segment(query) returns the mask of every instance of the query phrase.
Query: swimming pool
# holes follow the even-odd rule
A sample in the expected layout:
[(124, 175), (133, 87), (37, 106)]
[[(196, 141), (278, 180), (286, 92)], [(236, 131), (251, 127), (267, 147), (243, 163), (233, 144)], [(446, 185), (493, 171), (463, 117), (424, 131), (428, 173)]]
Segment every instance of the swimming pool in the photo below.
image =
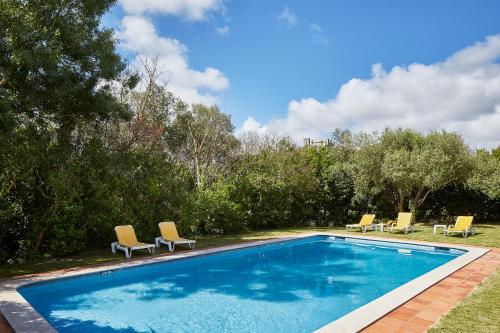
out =
[(148, 265), (44, 282), (19, 288), (19, 293), (53, 326), (60, 332), (290, 332), (310, 332), (320, 328), (414, 279), (464, 254), (462, 250), (351, 238), (322, 236), (304, 238)]

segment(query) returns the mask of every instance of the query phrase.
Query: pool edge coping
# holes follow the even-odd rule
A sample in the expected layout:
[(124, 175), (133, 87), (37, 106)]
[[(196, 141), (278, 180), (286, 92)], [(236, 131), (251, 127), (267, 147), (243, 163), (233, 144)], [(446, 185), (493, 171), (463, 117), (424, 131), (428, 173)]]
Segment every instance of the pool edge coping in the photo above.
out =
[(328, 232), (314, 232), (297, 235), (224, 246), (200, 250), (193, 250), (172, 255), (149, 258), (127, 262), (114, 263), (92, 267), (87, 267), (68, 272), (49, 272), (33, 276), (16, 278), (0, 281), (0, 311), (14, 331), (19, 333), (28, 332), (33, 333), (44, 332), (57, 333), (53, 326), (34, 309), (16, 289), (39, 282), (68, 278), (144, 265), (164, 262), (234, 250), (247, 248), (314, 236), (333, 236), (341, 238), (361, 239), (403, 244), (424, 245), (435, 247), (444, 247), (467, 251), (458, 257), (420, 276), (393, 290), (315, 331), (320, 333), (333, 332), (357, 332), (363, 329), (440, 281), (483, 255), (491, 250), (484, 247), (473, 247), (456, 244), (446, 244), (433, 242), (406, 240)]

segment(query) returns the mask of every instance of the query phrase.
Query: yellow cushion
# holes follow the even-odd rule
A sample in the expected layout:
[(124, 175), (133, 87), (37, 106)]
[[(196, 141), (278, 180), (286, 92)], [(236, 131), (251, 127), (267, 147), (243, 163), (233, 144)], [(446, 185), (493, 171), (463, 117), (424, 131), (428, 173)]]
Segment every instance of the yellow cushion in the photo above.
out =
[(360, 222), (359, 225), (364, 226), (373, 224), (373, 222), (375, 218), (375, 214), (364, 214), (362, 217)]
[(400, 212), (398, 215), (397, 223), (396, 228), (401, 229), (399, 228), (404, 228), (410, 225), (411, 223), (412, 213), (406, 212)]
[(175, 241), (186, 240), (184, 239), (179, 237), (176, 227), (174, 222), (162, 222), (158, 224), (160, 225), (159, 226), (162, 238), (166, 240)]
[(118, 242), (120, 245), (130, 247), (144, 245), (144, 243), (142, 243), (138, 242), (134, 229), (131, 225), (126, 225), (122, 226), (119, 226), (115, 227), (115, 231), (117, 236)]
[(450, 230), (460, 231), (464, 231), (468, 229), (471, 225), (473, 220), (473, 216), (458, 216), (454, 227)]

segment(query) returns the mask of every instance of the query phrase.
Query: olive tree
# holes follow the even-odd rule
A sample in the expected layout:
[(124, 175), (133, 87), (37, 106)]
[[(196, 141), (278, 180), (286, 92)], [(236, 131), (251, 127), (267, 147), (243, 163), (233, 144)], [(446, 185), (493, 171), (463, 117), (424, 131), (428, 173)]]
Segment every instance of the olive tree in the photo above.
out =
[(471, 176), (468, 180), (467, 185), (471, 188), (482, 192), (492, 199), (500, 199), (500, 157), (495, 157), (495, 149), (491, 154), (484, 150), (478, 150), (474, 156), (474, 170)]
[(470, 152), (460, 136), (454, 133), (442, 132), (434, 132), (426, 135), (410, 130), (386, 130), (380, 136), (374, 135), (357, 149), (353, 157), (353, 178), (355, 182), (356, 190), (364, 195), (375, 195), (382, 192), (387, 194), (397, 211), (403, 211), (409, 208), (416, 214), (419, 208), (425, 201), (429, 194), (450, 184), (460, 184), (466, 181), (470, 173), (471, 167)]

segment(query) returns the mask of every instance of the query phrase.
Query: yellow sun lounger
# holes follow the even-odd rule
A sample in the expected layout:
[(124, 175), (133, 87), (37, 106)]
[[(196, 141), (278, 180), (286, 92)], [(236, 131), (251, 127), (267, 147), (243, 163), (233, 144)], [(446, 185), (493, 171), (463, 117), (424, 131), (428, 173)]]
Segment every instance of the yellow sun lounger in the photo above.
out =
[(403, 231), (406, 235), (409, 231), (414, 232), (414, 227), (411, 223), (412, 217), (412, 213), (408, 212), (399, 212), (397, 220), (396, 225), (393, 226), (388, 228), (388, 232), (395, 231)]
[(133, 250), (147, 249), (152, 255), (154, 253), (155, 245), (138, 242), (134, 229), (131, 225), (124, 225), (122, 226), (116, 226), (115, 229), (118, 241), (111, 243), (111, 249), (114, 254), (117, 249), (125, 252), (126, 258), (131, 258)]
[(362, 232), (366, 232), (369, 228), (373, 230), (374, 226), (373, 222), (375, 218), (375, 214), (364, 214), (358, 224), (350, 224), (346, 225), (346, 231), (359, 228)]
[(472, 226), (473, 216), (458, 216), (456, 222), (454, 226), (450, 225), (444, 232), (447, 237), (451, 233), (461, 233), (464, 238), (466, 237), (470, 234), (474, 235), (475, 234), (475, 230)]
[(191, 240), (179, 237), (176, 227), (174, 222), (160, 222), (159, 226), (161, 234), (161, 237), (155, 237), (155, 243), (158, 248), (162, 244), (167, 245), (170, 252), (174, 251), (175, 245), (178, 244), (187, 244), (191, 248), (195, 247), (196, 242), (195, 240)]

